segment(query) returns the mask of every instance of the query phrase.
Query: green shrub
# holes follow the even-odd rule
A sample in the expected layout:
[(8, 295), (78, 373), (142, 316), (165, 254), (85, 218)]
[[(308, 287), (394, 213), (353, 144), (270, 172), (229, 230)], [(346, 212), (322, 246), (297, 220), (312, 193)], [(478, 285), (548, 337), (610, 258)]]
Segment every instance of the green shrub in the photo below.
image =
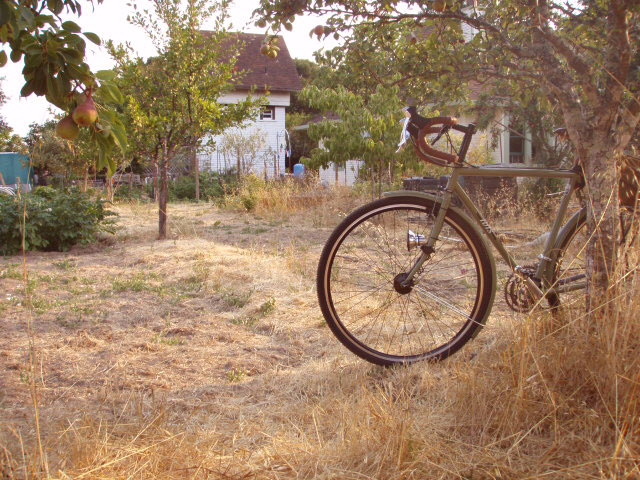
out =
[[(234, 174), (230, 173), (221, 175), (216, 172), (201, 172), (200, 177), (200, 198), (206, 200), (213, 200), (223, 198), (224, 194), (237, 189), (237, 182)], [(182, 176), (169, 183), (169, 198), (171, 201), (182, 200), (195, 200), (195, 180), (193, 176)]]
[(124, 185), (120, 185), (115, 189), (114, 194), (114, 200), (136, 200), (140, 201), (148, 199), (146, 192), (143, 187), (135, 186)]
[(116, 214), (105, 208), (105, 204), (101, 199), (93, 200), (86, 194), (76, 189), (68, 190), (57, 190), (50, 187), (39, 187), (32, 193), (18, 197), (0, 196), (0, 255), (12, 255), (20, 251), (22, 247), (23, 216), (26, 208), (25, 250), (65, 251), (76, 244), (86, 244), (95, 241), (99, 232), (113, 232), (114, 221), (111, 217)]

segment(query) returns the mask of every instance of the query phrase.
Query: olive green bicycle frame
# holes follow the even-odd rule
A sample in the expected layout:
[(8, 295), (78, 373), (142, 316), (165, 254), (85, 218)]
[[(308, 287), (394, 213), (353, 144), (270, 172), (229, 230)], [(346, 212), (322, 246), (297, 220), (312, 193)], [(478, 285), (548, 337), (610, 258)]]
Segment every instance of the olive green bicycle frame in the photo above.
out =
[[(422, 254), (407, 275), (406, 283), (410, 283), (413, 277), (423, 264), (431, 256), (444, 223), (445, 216), (454, 196), (458, 198), (464, 206), (466, 210), (481, 227), (487, 237), (513, 272), (519, 275), (525, 282), (532, 295), (538, 300), (551, 291), (559, 293), (577, 290), (586, 288), (586, 282), (573, 282), (562, 285), (552, 285), (555, 266), (555, 256), (552, 252), (568, 208), (571, 195), (582, 180), (581, 174), (573, 170), (533, 168), (455, 167), (449, 179), (446, 188), (439, 196), (441, 200), (440, 207), (429, 236), (425, 244), (421, 246)], [(543, 292), (530, 277), (525, 275), (520, 271), (520, 267), (459, 183), (459, 176), (492, 177), (523, 177), (556, 178), (566, 179), (567, 183), (555, 218), (547, 239), (537, 267), (536, 276), (542, 283)], [(409, 195), (414, 192), (403, 192)]]

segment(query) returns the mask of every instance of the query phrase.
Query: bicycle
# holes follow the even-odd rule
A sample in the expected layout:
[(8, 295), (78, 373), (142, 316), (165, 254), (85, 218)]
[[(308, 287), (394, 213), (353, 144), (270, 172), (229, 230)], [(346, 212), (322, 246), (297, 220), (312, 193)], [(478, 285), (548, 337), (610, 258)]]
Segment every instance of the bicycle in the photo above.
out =
[[(322, 312), (332, 332), (345, 347), (367, 361), (384, 366), (445, 359), (457, 351), (480, 332), (491, 312), (497, 288), (495, 259), (488, 246), (487, 240), (493, 245), (512, 272), (505, 288), (507, 302), (514, 311), (528, 311), (546, 299), (551, 309), (558, 309), (563, 295), (583, 290), (587, 285), (583, 257), (583, 244), (573, 241), (586, 224), (586, 212), (583, 207), (562, 225), (572, 194), (585, 185), (582, 171), (577, 165), (570, 169), (534, 168), (498, 168), (465, 164), (465, 158), (476, 129), (475, 124), (459, 125), (453, 117), (427, 118), (419, 115), (415, 107), (407, 107), (399, 150), (411, 139), (421, 160), (454, 169), (445, 188), (436, 194), (413, 191), (394, 191), (353, 211), (333, 231), (322, 250), (317, 273), (317, 293)], [(460, 176), (542, 177), (566, 179), (567, 183), (543, 250), (535, 265), (523, 266), (518, 264), (459, 183)], [(448, 153), (432, 147), (445, 135), (451, 145), (450, 129), (464, 134), (459, 150), (455, 153)], [(455, 197), (462, 208), (451, 203)], [(426, 137), (434, 134), (428, 143)]]

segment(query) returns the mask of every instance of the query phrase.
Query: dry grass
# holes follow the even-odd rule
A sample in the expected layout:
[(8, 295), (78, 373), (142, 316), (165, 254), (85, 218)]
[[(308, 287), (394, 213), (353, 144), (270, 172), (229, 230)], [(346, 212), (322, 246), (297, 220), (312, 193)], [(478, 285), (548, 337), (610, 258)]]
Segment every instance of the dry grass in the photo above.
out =
[[(0, 259), (0, 324), (4, 332), (0, 342), (0, 478), (298, 478), (385, 479), (638, 478), (640, 457), (638, 403), (640, 328), (640, 288), (638, 276), (628, 275), (606, 314), (595, 323), (568, 309), (562, 322), (543, 312), (526, 316), (510, 314), (498, 305), (488, 327), (462, 353), (442, 364), (383, 370), (356, 359), (337, 343), (324, 324), (316, 303), (313, 278), (319, 251), (340, 214), (358, 201), (341, 195), (336, 202), (329, 197), (278, 212), (276, 198), (265, 195), (252, 214), (204, 205), (171, 205), (171, 239), (155, 241), (155, 207), (144, 205), (120, 205), (123, 228), (111, 244), (65, 254), (41, 253), (27, 255), (32, 306), (26, 305), (18, 258)], [(29, 384), (36, 385), (45, 458), (38, 455)], [(25, 321), (31, 309), (34, 315), (35, 377), (30, 379)]]

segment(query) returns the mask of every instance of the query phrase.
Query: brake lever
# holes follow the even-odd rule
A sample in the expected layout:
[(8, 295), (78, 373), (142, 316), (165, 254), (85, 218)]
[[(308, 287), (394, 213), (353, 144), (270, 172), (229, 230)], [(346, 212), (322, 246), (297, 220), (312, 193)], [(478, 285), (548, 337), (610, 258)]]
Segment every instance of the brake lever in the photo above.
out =
[(444, 134), (448, 132), (451, 127), (448, 125), (443, 125), (442, 129), (440, 131), (430, 142), (431, 146), (435, 145), (435, 144)]

